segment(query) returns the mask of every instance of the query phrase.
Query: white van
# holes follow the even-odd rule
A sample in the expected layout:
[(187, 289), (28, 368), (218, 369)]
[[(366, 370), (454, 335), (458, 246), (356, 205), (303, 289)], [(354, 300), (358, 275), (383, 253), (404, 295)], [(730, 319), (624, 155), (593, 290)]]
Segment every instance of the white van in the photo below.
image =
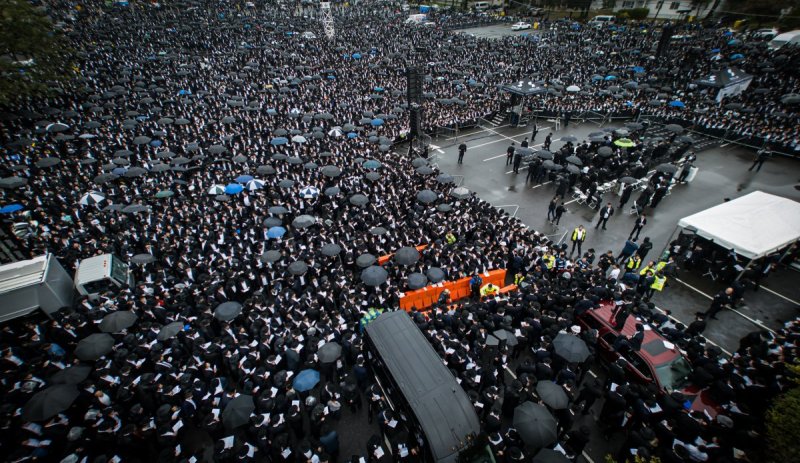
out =
[(79, 294), (86, 296), (94, 296), (107, 290), (112, 287), (134, 286), (134, 281), (132, 273), (127, 263), (123, 262), (120, 258), (111, 254), (105, 254), (81, 260), (76, 271), (74, 280), (76, 289)]
[(413, 14), (408, 17), (405, 21), (406, 24), (420, 24), (424, 23), (427, 19), (427, 15), (425, 14)]
[(800, 45), (800, 30), (795, 30), (793, 31), (786, 32), (778, 35), (768, 42), (768, 47), (773, 50), (777, 50), (785, 46), (796, 46)]
[(598, 15), (588, 22), (588, 25), (595, 28), (602, 28), (614, 23), (616, 19), (614, 15)]
[(485, 11), (489, 9), (491, 5), (491, 3), (487, 1), (478, 1), (473, 4), (473, 7), (474, 11), (481, 12)]

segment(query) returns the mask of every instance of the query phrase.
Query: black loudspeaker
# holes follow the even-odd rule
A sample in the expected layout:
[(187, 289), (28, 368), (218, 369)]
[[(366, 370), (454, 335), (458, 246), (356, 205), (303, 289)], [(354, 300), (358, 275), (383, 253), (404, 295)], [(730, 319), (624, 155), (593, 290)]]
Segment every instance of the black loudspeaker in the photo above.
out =
[(422, 94), (424, 75), (423, 71), (419, 67), (413, 66), (415, 67), (409, 67), (407, 73), (407, 97), (409, 104), (414, 103), (421, 103), (422, 99)]
[(412, 137), (415, 137), (422, 133), (422, 125), (423, 111), (422, 107), (417, 104), (412, 104), (409, 111), (410, 121), (410, 133)]
[(665, 25), (662, 29), (662, 34), (659, 42), (657, 47), (656, 56), (660, 56), (666, 52), (669, 47), (671, 38), (673, 34), (673, 27), (670, 25)]

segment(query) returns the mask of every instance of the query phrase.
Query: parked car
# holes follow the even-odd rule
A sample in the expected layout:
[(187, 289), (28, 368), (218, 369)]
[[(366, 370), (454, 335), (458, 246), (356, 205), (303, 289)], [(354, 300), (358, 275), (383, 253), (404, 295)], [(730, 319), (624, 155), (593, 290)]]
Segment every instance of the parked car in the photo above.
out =
[(514, 31), (524, 30), (527, 29), (531, 29), (531, 25), (530, 23), (522, 22), (517, 22), (511, 26), (511, 30)]
[[(653, 329), (646, 329), (644, 339), (640, 350), (635, 352), (631, 351), (625, 355), (628, 381), (642, 384), (654, 383), (662, 393), (681, 392), (691, 403), (691, 410), (708, 413), (712, 418), (718, 414), (720, 408), (706, 390), (702, 390), (689, 382), (693, 370), (689, 362), (674, 345)], [(621, 332), (613, 328), (612, 315), (614, 304), (611, 302), (601, 303), (601, 308), (585, 312), (578, 320), (583, 329), (596, 329), (598, 333), (598, 355), (604, 362), (612, 363), (622, 356), (613, 347), (614, 342), (621, 333), (630, 338), (635, 332), (635, 326), (638, 322), (634, 317), (629, 316)]]
[(770, 40), (774, 38), (779, 34), (778, 30), (774, 28), (762, 28), (764, 29), (759, 29), (752, 31), (750, 35), (754, 38), (759, 39), (766, 39)]

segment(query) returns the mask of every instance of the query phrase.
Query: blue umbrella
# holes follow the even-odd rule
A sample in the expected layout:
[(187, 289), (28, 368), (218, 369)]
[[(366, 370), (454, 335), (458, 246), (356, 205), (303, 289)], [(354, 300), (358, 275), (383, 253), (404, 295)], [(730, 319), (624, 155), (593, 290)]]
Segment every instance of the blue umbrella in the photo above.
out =
[(364, 168), (371, 169), (377, 169), (381, 167), (381, 163), (379, 161), (375, 160), (367, 160), (363, 165)]
[(277, 226), (269, 228), (267, 234), (268, 238), (273, 239), (281, 238), (286, 232), (285, 228), (278, 226)]
[(267, 109), (267, 114), (271, 116), (277, 115), (278, 114), (276, 109), (272, 108), (268, 108), (270, 109)]
[(236, 176), (235, 181), (238, 183), (245, 184), (250, 181), (254, 179), (255, 178), (249, 175), (241, 175), (237, 177)]
[(336, 77), (332, 75), (328, 75), (327, 78), (327, 79), (331, 80), (335, 80), (336, 78)]
[(351, 132), (347, 134), (347, 138), (349, 139), (353, 139), (358, 137), (358, 134), (355, 132)]
[(359, 53), (354, 53), (353, 55), (352, 53), (352, 58), (355, 59), (361, 59), (362, 55)]
[(160, 147), (162, 144), (163, 143), (159, 140), (152, 140), (149, 144), (150, 146), (155, 147)]
[(737, 39), (733, 39), (728, 42), (729, 47), (730, 46), (733, 46), (741, 44), (741, 41)]
[(276, 146), (284, 145), (288, 143), (288, 139), (285, 137), (274, 137), (270, 142), (271, 145)]
[(126, 171), (127, 173), (127, 168), (123, 167), (117, 167), (112, 170), (112, 173), (116, 175), (121, 176), (125, 174)]
[(734, 34), (730, 31), (725, 31), (723, 35), (726, 36), (731, 36)]
[(710, 50), (711, 53), (719, 53), (720, 51), (720, 49), (719, 48), (715, 48)]
[(301, 392), (308, 391), (312, 389), (318, 384), (320, 379), (320, 375), (318, 371), (311, 369), (307, 369), (300, 372), (295, 378), (293, 382), (293, 387), (296, 391)]
[(735, 54), (731, 55), (730, 59), (732, 60), (736, 60), (743, 59), (745, 55), (738, 53)]
[(599, 81), (602, 81), (603, 79), (603, 77), (599, 75), (595, 75), (591, 77), (593, 82)]
[(384, 124), (384, 120), (380, 118), (376, 118), (371, 121), (371, 125), (374, 126), (380, 126)]
[(643, 67), (639, 66), (633, 66), (632, 69), (633, 72), (638, 73), (644, 73), (645, 71), (645, 69)]
[(20, 210), (23, 209), (23, 205), (16, 203), (12, 204), (10, 204), (0, 208), (0, 214), (9, 214)]
[(682, 102), (678, 100), (673, 100), (675, 101), (671, 101), (668, 105), (672, 107), (683, 108), (685, 107), (685, 104)]
[(225, 188), (225, 194), (231, 195), (236, 194), (237, 194), (243, 191), (243, 186), (240, 184), (234, 183), (230, 183), (232, 184), (228, 184)]
[(384, 90), (384, 88), (383, 87), (379, 87), (377, 86), (372, 89), (376, 92), (383, 92)]
[(617, 78), (617, 77), (612, 75), (609, 75), (605, 77), (604, 80), (609, 81), (618, 79)]

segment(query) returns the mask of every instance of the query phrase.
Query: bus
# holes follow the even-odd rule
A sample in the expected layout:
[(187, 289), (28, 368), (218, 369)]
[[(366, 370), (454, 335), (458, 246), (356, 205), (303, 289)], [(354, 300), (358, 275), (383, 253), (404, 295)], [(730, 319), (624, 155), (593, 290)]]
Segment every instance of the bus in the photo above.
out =
[(480, 432), (480, 422), (473, 406), (466, 393), (420, 330), (404, 310), (383, 313), (365, 327), (368, 363), (394, 414), (398, 415), (421, 445), (423, 461), (441, 463), (495, 463), (487, 437)]

